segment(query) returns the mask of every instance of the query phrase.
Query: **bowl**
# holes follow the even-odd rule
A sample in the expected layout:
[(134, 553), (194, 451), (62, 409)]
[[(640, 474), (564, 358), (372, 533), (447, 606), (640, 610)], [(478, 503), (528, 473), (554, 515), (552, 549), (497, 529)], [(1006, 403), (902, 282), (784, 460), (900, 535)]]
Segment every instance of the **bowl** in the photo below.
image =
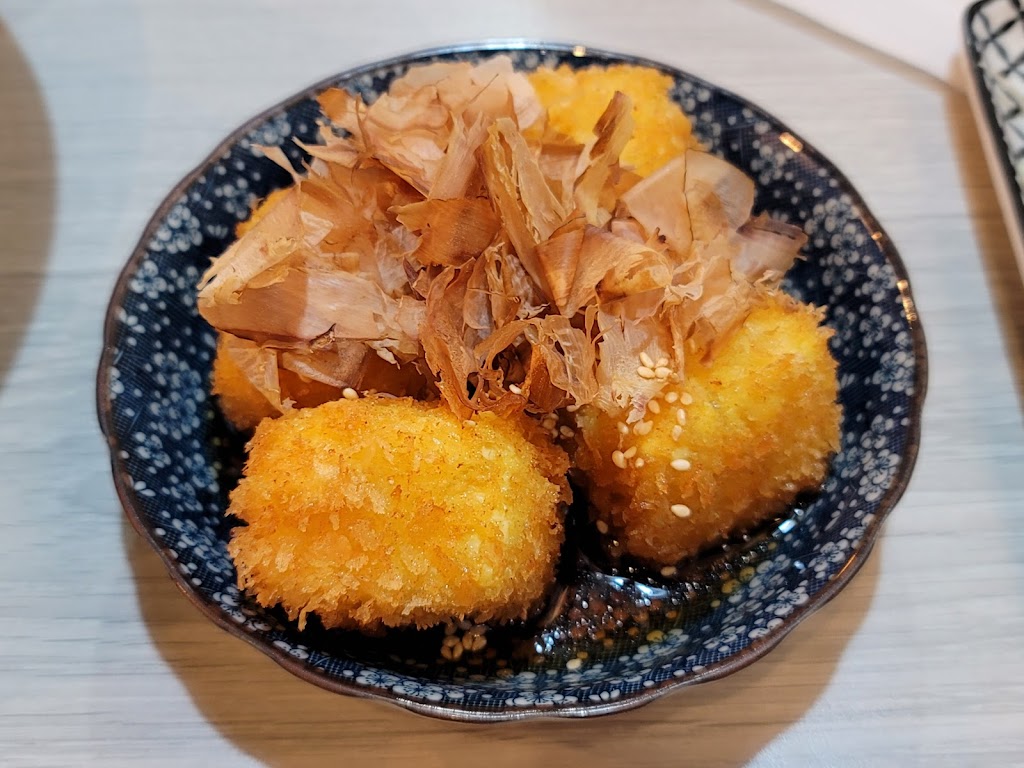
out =
[[(574, 46), (512, 42), (431, 50), (364, 66), (313, 85), (249, 121), (226, 139), (174, 188), (153, 216), (118, 280), (107, 314), (97, 390), (99, 420), (109, 446), (115, 486), (131, 525), (152, 545), (187, 598), (214, 623), (258, 648), (292, 673), (325, 689), (390, 701), (422, 714), (467, 721), (509, 720), (537, 716), (593, 716), (633, 708), (675, 689), (724, 677), (762, 657), (805, 617), (836, 595), (862, 566), (888, 515), (907, 485), (917, 455), (927, 367), (924, 339), (906, 272), (894, 246), (845, 177), (804, 139), (748, 101), (689, 74), (651, 61)], [(211, 258), (221, 253), (255, 200), (290, 182), (284, 170), (251, 150), (254, 145), (280, 145), (294, 162), (304, 158), (293, 138), (314, 142), (318, 110), (313, 96), (328, 86), (343, 86), (371, 100), (413, 64), (478, 58), (504, 52), (522, 70), (565, 63), (573, 67), (624, 62), (655, 67), (673, 78), (672, 96), (692, 118), (695, 133), (715, 152), (743, 169), (757, 184), (756, 210), (804, 227), (810, 242), (783, 286), (798, 298), (826, 306), (844, 410), (841, 445), (820, 492), (802, 499), (769, 524), (692, 559), (674, 579), (605, 562), (584, 528), (570, 523), (556, 589), (543, 618), (493, 635), (487, 655), (468, 665), (437, 663), (440, 631), (395, 631), (380, 639), (322, 628), (314, 621), (302, 631), (279, 610), (262, 608), (240, 591), (226, 545), (233, 523), (225, 514), (228, 493), (237, 481), (244, 456), (244, 438), (227, 427), (207, 389), (216, 337), (196, 311), (196, 283)]]

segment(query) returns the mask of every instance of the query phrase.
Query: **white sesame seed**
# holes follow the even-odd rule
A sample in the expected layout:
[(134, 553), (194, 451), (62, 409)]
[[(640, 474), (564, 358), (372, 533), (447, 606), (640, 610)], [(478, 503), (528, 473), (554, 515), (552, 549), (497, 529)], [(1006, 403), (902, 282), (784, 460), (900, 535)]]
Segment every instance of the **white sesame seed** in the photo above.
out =
[(665, 398), (666, 402), (671, 404), (676, 402), (679, 398), (678, 392), (673, 391), (666, 393)]
[(626, 459), (631, 459), (636, 455), (637, 451), (637, 446), (632, 446), (622, 453)]
[(682, 435), (683, 431), (682, 426), (678, 425), (675, 425), (672, 430), (671, 435), (673, 441), (678, 441)]
[(676, 567), (672, 566), (667, 566), (662, 568), (660, 572), (662, 576), (667, 577), (671, 577), (676, 575), (677, 571)]
[(680, 399), (683, 405), (688, 405), (692, 404), (693, 400), (692, 396), (688, 393), (683, 393)]
[(355, 400), (359, 398), (359, 395), (357, 391), (351, 387), (347, 387), (342, 390), (342, 394), (345, 399), (351, 400)]
[(578, 411), (581, 405), (577, 404), (571, 404), (566, 406), (565, 410), (569, 413), (574, 413)]
[(559, 429), (559, 434), (564, 438), (572, 438), (575, 434), (574, 430), (567, 426), (561, 426)]
[(636, 370), (637, 375), (644, 379), (654, 379), (656, 376), (655, 371), (649, 367), (645, 366), (639, 366)]
[(683, 504), (673, 504), (670, 508), (673, 515), (680, 518), (685, 518), (690, 516), (691, 512), (690, 508)]
[(481, 451), (482, 456), (489, 461), (494, 460), (497, 456), (497, 452), (493, 448), (489, 447), (484, 447)]
[(661, 379), (665, 379), (669, 378), (672, 374), (672, 370), (670, 368), (663, 366), (658, 366), (654, 371), (656, 378)]
[(678, 424), (682, 425), (686, 423), (686, 414), (684, 408), (678, 408), (676, 412), (676, 419)]
[(660, 357), (655, 364), (656, 367), (668, 366), (669, 362), (670, 362), (668, 357)]
[(629, 428), (627, 424), (623, 422), (619, 422), (617, 425), (617, 428), (620, 434), (625, 435), (629, 433)]
[(643, 458), (637, 458), (634, 463), (634, 466), (638, 469), (642, 468), (645, 464), (645, 462)]
[(627, 465), (626, 460), (624, 453), (620, 450), (617, 450), (612, 452), (612, 461), (615, 466), (621, 469), (625, 469)]
[(514, 384), (510, 384), (508, 388), (511, 393), (518, 395), (522, 395), (522, 389), (518, 385)]
[(653, 427), (653, 421), (640, 421), (633, 428), (634, 433), (641, 436), (649, 434)]
[(607, 534), (609, 531), (609, 527), (606, 522), (602, 520), (598, 520), (596, 523), (596, 527), (598, 531), (602, 534)]
[(569, 670), (576, 670), (581, 668), (583, 663), (581, 659), (576, 658), (569, 660), (566, 664), (566, 668)]
[(647, 404), (647, 408), (651, 413), (658, 414), (661, 412), (661, 407), (658, 401), (651, 399)]
[(640, 361), (643, 366), (654, 369), (655, 365), (655, 362), (646, 351), (642, 351), (639, 356)]
[(685, 471), (691, 469), (691, 464), (688, 460), (684, 459), (676, 459), (671, 461), (670, 465), (674, 470), (679, 471)]

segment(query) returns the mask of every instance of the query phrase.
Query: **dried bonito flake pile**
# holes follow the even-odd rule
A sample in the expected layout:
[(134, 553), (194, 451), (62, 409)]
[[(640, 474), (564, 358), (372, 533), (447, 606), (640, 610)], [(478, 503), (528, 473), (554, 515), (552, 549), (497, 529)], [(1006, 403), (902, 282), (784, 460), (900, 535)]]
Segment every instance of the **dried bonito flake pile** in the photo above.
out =
[(528, 76), (514, 71), (508, 57), (498, 56), (479, 64), (441, 63), (413, 68), (370, 105), (344, 90), (330, 89), (318, 97), (325, 118), (317, 145), (302, 145), (312, 158), (306, 169), (293, 170), (279, 148), (263, 150), (293, 173), (295, 184), (275, 194), (201, 280), (199, 311), (223, 336), (221, 352), (277, 412), (339, 397), (346, 388), (442, 401), (461, 418), (481, 411), (543, 413), (590, 404), (631, 424), (642, 417), (649, 401), (671, 384), (685, 379), (687, 363), (707, 358), (766, 294), (775, 291), (806, 239), (799, 229), (751, 212), (755, 189), (745, 174), (684, 136), (679, 152), (645, 176), (622, 162), (641, 108), (623, 91), (614, 91), (585, 141), (561, 132)]

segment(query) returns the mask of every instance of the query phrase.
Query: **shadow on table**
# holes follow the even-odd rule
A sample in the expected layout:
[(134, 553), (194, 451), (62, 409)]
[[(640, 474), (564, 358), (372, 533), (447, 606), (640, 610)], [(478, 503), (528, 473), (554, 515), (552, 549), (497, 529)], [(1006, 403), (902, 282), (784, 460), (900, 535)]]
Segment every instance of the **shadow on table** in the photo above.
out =
[(745, 763), (802, 717), (826, 688), (848, 639), (857, 632), (875, 592), (881, 559), (877, 551), (836, 601), (810, 617), (765, 658), (723, 680), (678, 691), (637, 710), (592, 720), (548, 720), (490, 725), (472, 725), (431, 720), (385, 704), (327, 693), (290, 675), (261, 654), (209, 623), (177, 592), (159, 559), (127, 524), (123, 525), (124, 548), (133, 570), (141, 612), (156, 648), (187, 688), (198, 709), (223, 736), (260, 761), (277, 766), (344, 763), (348, 754), (386, 764), (402, 760), (421, 768), (467, 763), (470, 759), (488, 766), (580, 763), (590, 768), (601, 765), (736, 765)]
[(28, 329), (45, 276), (45, 266), (52, 236), (55, 207), (55, 160), (49, 121), (41, 91), (29, 64), (9, 29), (0, 21), (0, 390)]
[(982, 147), (977, 125), (965, 94), (949, 89), (946, 96), (946, 106), (951, 142), (955, 151), (964, 192), (994, 306), (1003, 335), (1009, 363), (1014, 374), (1020, 406), (1024, 409), (1024, 285), (1007, 232), (1007, 226), (1014, 226), (1013, 222), (1004, 220)]

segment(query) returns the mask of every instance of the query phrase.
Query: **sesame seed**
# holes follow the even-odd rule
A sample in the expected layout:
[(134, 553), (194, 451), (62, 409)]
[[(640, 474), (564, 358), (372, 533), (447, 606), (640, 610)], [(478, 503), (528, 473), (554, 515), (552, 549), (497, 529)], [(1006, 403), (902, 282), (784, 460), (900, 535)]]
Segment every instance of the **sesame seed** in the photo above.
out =
[(661, 407), (657, 400), (651, 400), (647, 403), (647, 409), (654, 414), (659, 414), (661, 411)]
[(684, 459), (676, 459), (671, 461), (670, 465), (674, 470), (679, 471), (686, 471), (691, 468), (691, 464), (688, 460)]
[(473, 625), (469, 620), (463, 619), (458, 622), (458, 626), (462, 631), (466, 631), (470, 629)]
[(472, 646), (470, 650), (477, 652), (484, 649), (487, 645), (487, 641), (486, 637), (482, 635), (478, 635), (473, 638)]
[(688, 393), (683, 393), (680, 399), (683, 405), (688, 405), (692, 404), (693, 400), (692, 396)]
[(637, 452), (637, 446), (632, 446), (623, 452), (624, 458), (629, 459), (633, 458)]
[(641, 469), (645, 464), (645, 462), (643, 458), (637, 458), (634, 463), (634, 465), (637, 469)]
[(654, 371), (656, 378), (661, 379), (665, 379), (669, 378), (672, 374), (672, 370), (665, 366), (658, 366)]
[(359, 395), (357, 391), (351, 387), (346, 387), (342, 390), (342, 394), (345, 399), (351, 400), (355, 400), (359, 398)]
[(660, 357), (654, 366), (659, 367), (668, 366), (669, 362), (670, 362), (668, 357)]
[(575, 434), (574, 430), (567, 426), (561, 426), (559, 429), (559, 434), (564, 438), (572, 438)]
[(672, 514), (679, 518), (685, 518), (690, 516), (691, 512), (690, 508), (683, 504), (674, 504), (670, 507)]
[(572, 671), (577, 670), (581, 668), (583, 663), (581, 659), (577, 658), (569, 660), (566, 664), (566, 668)]
[(672, 566), (665, 566), (660, 571), (661, 575), (665, 577), (671, 577), (676, 575), (677, 571), (676, 567)]
[(621, 469), (625, 469), (627, 465), (626, 460), (624, 453), (620, 450), (617, 450), (612, 452), (612, 461), (615, 466)]
[(565, 410), (569, 413), (574, 413), (578, 411), (581, 405), (577, 404), (571, 404), (566, 406)]
[(489, 447), (484, 447), (481, 451), (482, 456), (489, 461), (494, 460), (497, 456), (497, 452), (493, 448)]
[(609, 527), (606, 522), (602, 520), (598, 520), (596, 523), (596, 527), (600, 534), (607, 534), (609, 531)]
[(462, 640), (454, 635), (449, 635), (444, 638), (443, 643), (443, 647), (451, 648), (460, 643)]
[(654, 379), (656, 376), (655, 371), (649, 367), (645, 366), (639, 366), (636, 371), (637, 375), (644, 379)]
[(629, 428), (627, 424), (623, 422), (619, 422), (617, 425), (617, 428), (620, 434), (625, 435), (629, 433)]
[(518, 385), (514, 384), (510, 384), (508, 388), (510, 392), (516, 395), (522, 395), (522, 389)]
[(671, 435), (673, 441), (678, 441), (682, 435), (683, 431), (682, 426), (678, 425), (675, 425), (672, 430)]
[(635, 425), (633, 430), (636, 435), (646, 435), (650, 433), (653, 427), (653, 421), (640, 421)]
[(679, 424), (682, 425), (686, 423), (686, 414), (684, 408), (679, 408), (676, 412), (676, 419)]
[(666, 394), (665, 397), (666, 402), (671, 404), (676, 402), (679, 398), (678, 392), (671, 391)]
[(642, 364), (644, 366), (652, 369), (656, 367), (654, 361), (647, 352), (641, 352), (639, 356), (640, 361)]

